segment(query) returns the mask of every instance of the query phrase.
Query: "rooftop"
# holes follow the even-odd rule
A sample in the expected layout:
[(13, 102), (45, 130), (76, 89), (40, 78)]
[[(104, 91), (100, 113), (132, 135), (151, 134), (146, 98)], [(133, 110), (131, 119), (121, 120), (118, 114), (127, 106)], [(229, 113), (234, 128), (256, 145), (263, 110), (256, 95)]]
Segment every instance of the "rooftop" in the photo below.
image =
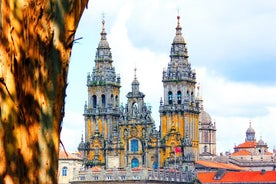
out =
[(240, 172), (234, 172), (226, 171), (224, 175), (219, 179), (215, 179), (216, 172), (199, 172), (198, 174), (198, 178), (201, 183), (276, 183), (276, 171), (250, 171), (244, 172), (246, 171)]
[(244, 170), (244, 169), (235, 165), (231, 164), (217, 162), (204, 160), (197, 160), (195, 163), (199, 165), (201, 165), (205, 167), (217, 169), (235, 170), (238, 171)]

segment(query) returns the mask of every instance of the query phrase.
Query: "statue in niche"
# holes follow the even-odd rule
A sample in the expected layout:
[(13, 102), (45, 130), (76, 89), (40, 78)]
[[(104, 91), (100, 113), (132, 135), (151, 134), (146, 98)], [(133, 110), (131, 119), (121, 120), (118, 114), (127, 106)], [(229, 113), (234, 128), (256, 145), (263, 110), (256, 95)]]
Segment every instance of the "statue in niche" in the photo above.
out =
[(138, 110), (137, 103), (134, 103), (132, 107), (132, 115), (133, 117), (137, 117), (138, 113)]
[(120, 116), (119, 120), (122, 121), (125, 119), (125, 115), (124, 108), (121, 104), (120, 111)]
[(128, 136), (128, 132), (126, 128), (124, 131), (124, 138), (127, 138)]
[(142, 137), (145, 138), (146, 136), (146, 132), (144, 128), (142, 130)]

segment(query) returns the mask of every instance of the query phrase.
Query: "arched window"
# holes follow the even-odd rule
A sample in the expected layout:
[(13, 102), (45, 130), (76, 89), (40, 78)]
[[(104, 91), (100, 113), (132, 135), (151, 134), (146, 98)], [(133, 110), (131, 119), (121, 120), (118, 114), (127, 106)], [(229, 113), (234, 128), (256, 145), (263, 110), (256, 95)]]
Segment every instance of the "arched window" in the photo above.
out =
[(191, 101), (194, 102), (194, 94), (195, 93), (191, 92)]
[(177, 103), (180, 104), (181, 104), (182, 98), (182, 96), (181, 91), (178, 91), (177, 94)]
[(133, 158), (131, 161), (131, 168), (139, 167), (139, 162), (137, 158)]
[(93, 108), (96, 108), (97, 106), (97, 99), (96, 95), (93, 95), (92, 99), (93, 101)]
[(112, 93), (111, 98), (112, 108), (114, 105), (114, 97)]
[(62, 170), (62, 176), (67, 176), (68, 167), (67, 169), (67, 167), (63, 167)]
[(207, 146), (205, 144), (204, 149), (205, 154), (207, 151)]
[(153, 162), (153, 167), (152, 165), (153, 169), (158, 169), (158, 162), (154, 161), (156, 162)]
[(138, 140), (137, 139), (133, 139), (132, 141), (131, 139), (131, 152), (138, 152)]
[(118, 96), (116, 94), (115, 101), (115, 106), (118, 107), (119, 101)]
[(173, 96), (172, 92), (170, 90), (168, 93), (168, 103), (171, 104), (172, 104)]
[(104, 94), (102, 96), (102, 106), (105, 107), (106, 105), (106, 98)]

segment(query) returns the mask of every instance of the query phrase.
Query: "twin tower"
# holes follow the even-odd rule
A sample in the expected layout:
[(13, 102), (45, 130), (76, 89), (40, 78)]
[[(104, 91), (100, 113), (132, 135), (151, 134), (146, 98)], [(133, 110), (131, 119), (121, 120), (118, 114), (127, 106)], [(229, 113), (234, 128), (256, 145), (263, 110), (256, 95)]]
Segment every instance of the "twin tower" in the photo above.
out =
[(82, 139), (78, 149), (84, 156), (85, 164), (87, 167), (98, 166), (103, 166), (106, 168), (130, 168), (141, 167), (158, 169), (166, 167), (175, 164), (188, 170), (191, 164), (198, 158), (199, 152), (199, 125), (200, 101), (195, 97), (196, 73), (191, 69), (191, 65), (188, 60), (188, 54), (180, 23), (180, 18), (178, 15), (177, 22), (176, 33), (173, 40), (170, 53), (170, 59), (167, 69), (163, 71), (162, 81), (163, 83), (164, 97), (161, 99), (159, 108), (160, 118), (160, 127), (157, 131), (155, 123), (151, 115), (151, 108), (144, 101), (145, 94), (139, 90), (139, 83), (135, 74), (133, 82), (131, 84), (131, 91), (126, 95), (127, 99), (125, 106), (120, 105), (120, 77), (116, 74), (115, 69), (112, 65), (113, 62), (109, 44), (106, 37), (105, 24), (104, 19), (102, 22), (101, 38), (96, 52), (95, 61), (95, 65), (92, 72), (87, 75), (88, 101), (84, 106), (85, 129), (85, 135)]

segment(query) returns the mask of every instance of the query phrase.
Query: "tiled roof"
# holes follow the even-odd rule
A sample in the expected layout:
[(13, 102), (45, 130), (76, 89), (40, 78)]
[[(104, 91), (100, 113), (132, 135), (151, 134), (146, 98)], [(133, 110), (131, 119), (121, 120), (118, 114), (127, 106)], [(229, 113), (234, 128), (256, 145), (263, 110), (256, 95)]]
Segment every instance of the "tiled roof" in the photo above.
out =
[(196, 163), (197, 164), (204, 166), (208, 168), (222, 169), (231, 170), (239, 170), (237, 171), (245, 170), (243, 168), (236, 166), (232, 164), (223, 163), (210, 161), (202, 160), (197, 160)]
[(245, 142), (241, 144), (240, 143), (237, 147), (236, 145), (235, 148), (255, 148), (257, 144), (257, 142), (253, 141), (248, 141), (250, 142)]
[(263, 173), (260, 171), (234, 172), (226, 171), (226, 173), (219, 179), (215, 180), (215, 178), (216, 172), (199, 172), (198, 174), (198, 178), (201, 183), (254, 183), (276, 183), (276, 171), (266, 171)]
[(66, 152), (64, 150), (60, 149), (59, 154), (59, 159), (64, 160), (82, 160), (81, 156), (79, 155)]
[(245, 150), (242, 150), (235, 152), (230, 155), (232, 156), (250, 156), (251, 154), (249, 151)]
[(95, 167), (90, 168), (91, 171), (98, 172), (102, 170), (103, 169), (99, 166), (95, 166)]

